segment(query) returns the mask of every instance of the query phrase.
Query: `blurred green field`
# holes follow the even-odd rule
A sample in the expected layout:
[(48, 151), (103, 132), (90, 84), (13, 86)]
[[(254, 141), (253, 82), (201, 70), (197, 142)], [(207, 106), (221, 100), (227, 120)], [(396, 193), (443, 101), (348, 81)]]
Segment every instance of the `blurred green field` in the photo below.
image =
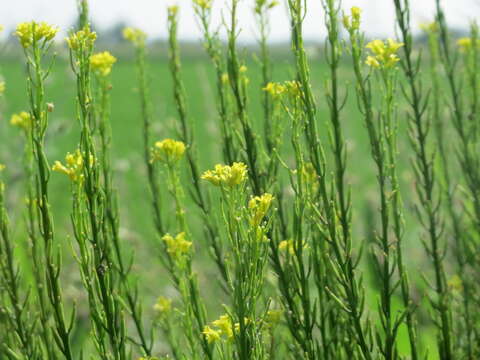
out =
[[(173, 293), (166, 276), (162, 276), (161, 266), (153, 251), (156, 240), (150, 209), (150, 197), (144, 170), (140, 111), (134, 62), (120, 58), (112, 73), (111, 114), (113, 137), (113, 164), (121, 214), (121, 236), (135, 255), (135, 272), (139, 277), (146, 308), (150, 307), (160, 293)], [(344, 94), (348, 97), (343, 116), (345, 134), (348, 144), (348, 180), (351, 185), (354, 208), (354, 238), (360, 240), (371, 234), (374, 224), (368, 222), (375, 207), (375, 168), (370, 156), (366, 130), (357, 107), (349, 64), (344, 64), (341, 72)], [(25, 69), (21, 60), (0, 59), (0, 68), (7, 84), (3, 115), (0, 125), (0, 160), (10, 168), (7, 177), (9, 202), (18, 240), (22, 242), (22, 209), (18, 204), (22, 203), (22, 165), (23, 141), (19, 131), (8, 124), (11, 114), (28, 108)], [(215, 97), (214, 73), (209, 63), (202, 58), (188, 58), (183, 61), (184, 78), (191, 121), (194, 125), (194, 134), (201, 171), (221, 161), (221, 157)], [(47, 139), (48, 158), (50, 162), (63, 159), (66, 153), (75, 149), (79, 139), (79, 128), (75, 117), (74, 80), (73, 74), (66, 60), (58, 59), (48, 80), (46, 100), (54, 104), (55, 109), (51, 116)], [(421, 269), (424, 255), (418, 236), (418, 224), (411, 226), (408, 221), (413, 215), (413, 179), (409, 163), (411, 153), (407, 139), (405, 108), (399, 106), (399, 166), (405, 204), (407, 261), (412, 264), (410, 269)], [(176, 111), (173, 99), (171, 78), (166, 60), (160, 59), (149, 62), (151, 98), (155, 115), (154, 130), (156, 138), (175, 137), (175, 123)], [(69, 181), (63, 176), (52, 173), (51, 186), (51, 201), (57, 228), (57, 237), (65, 248), (64, 263), (75, 266), (69, 244), (72, 240), (69, 221), (70, 205)], [(323, 58), (311, 60), (312, 78), (319, 108), (320, 129), (323, 141), (329, 142), (323, 122), (329, 121), (324, 88), (328, 70)], [(200, 282), (206, 284), (206, 279), (216, 276), (213, 262), (209, 258), (202, 239), (202, 229), (195, 225), (195, 214), (187, 214), (193, 225), (192, 231), (199, 241), (195, 243), (195, 266), (200, 269)], [(247, 65), (250, 79), (250, 116), (255, 125), (262, 117), (260, 67), (250, 56)], [(79, 309), (87, 312), (88, 306), (82, 303), (82, 286), (76, 271), (63, 272), (68, 287), (66, 296), (80, 304)], [(274, 62), (274, 81), (293, 79), (293, 64), (286, 59)], [(222, 300), (221, 291), (211, 280), (204, 289), (207, 303), (217, 306)], [(284, 140), (285, 160), (289, 163), (290, 141), (287, 134)], [(373, 309), (376, 305), (377, 297), (372, 283), (369, 300)], [(411, 275), (421, 288), (422, 282), (418, 272), (410, 270)], [(257, 125), (258, 139), (262, 138), (262, 129)], [(368, 270), (364, 266), (364, 273), (368, 278)]]

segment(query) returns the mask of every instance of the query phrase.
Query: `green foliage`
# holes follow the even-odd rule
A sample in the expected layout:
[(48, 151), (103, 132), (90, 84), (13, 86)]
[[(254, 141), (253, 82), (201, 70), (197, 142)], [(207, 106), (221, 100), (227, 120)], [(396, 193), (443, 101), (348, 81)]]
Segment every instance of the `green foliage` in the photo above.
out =
[[(23, 159), (5, 157), (8, 166), (0, 168), (0, 359), (241, 359), (472, 359), (480, 355), (477, 311), (479, 303), (480, 176), (478, 156), (479, 30), (473, 22), (470, 36), (453, 45), (439, 0), (434, 23), (423, 26), (429, 38), (424, 50), (413, 42), (409, 0), (394, 0), (398, 39), (365, 41), (359, 7), (343, 13), (340, 0), (322, 0), (327, 37), (321, 62), (309, 57), (302, 31), (307, 2), (300, 0), (287, 0), (291, 29), (291, 64), (273, 62), (269, 45), (269, 12), (278, 3), (258, 0), (251, 7), (259, 26), (258, 53), (252, 62), (238, 46), (238, 0), (230, 0), (229, 14), (219, 29), (211, 28), (212, 0), (192, 0), (208, 61), (183, 59), (177, 36), (179, 7), (168, 7), (168, 62), (149, 62), (147, 36), (139, 29), (125, 28), (123, 35), (134, 48), (135, 64), (116, 60), (108, 51), (94, 53), (97, 34), (88, 27), (88, 1), (79, 1), (79, 28), (68, 36), (70, 69), (53, 55), (53, 40), (58, 29), (44, 23), (21, 23), (16, 32), (25, 55), (26, 73), (13, 64), (3, 63), (6, 80), (0, 94), (14, 110), (28, 109), (12, 117), (11, 124), (21, 129), (20, 137), (7, 128), (3, 147), (23, 148)], [(56, 124), (62, 116), (68, 118), (66, 131)], [(26, 74), (26, 92), (17, 85)], [(25, 202), (11, 200), (21, 192)], [(22, 186), (11, 181), (17, 173)]]

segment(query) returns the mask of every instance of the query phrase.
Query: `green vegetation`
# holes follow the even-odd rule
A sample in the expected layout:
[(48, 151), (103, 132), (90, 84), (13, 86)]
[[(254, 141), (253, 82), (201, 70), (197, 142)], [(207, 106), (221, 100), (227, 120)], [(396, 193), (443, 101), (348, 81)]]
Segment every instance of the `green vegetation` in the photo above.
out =
[(238, 42), (237, 0), (232, 0), (224, 25), (225, 43), (210, 25), (212, 0), (193, 0), (205, 54), (187, 57), (177, 38), (179, 10), (175, 5), (168, 8), (168, 42), (164, 56), (151, 56), (146, 36), (140, 29), (124, 29), (125, 44), (105, 52), (95, 49), (97, 34), (88, 26), (88, 3), (80, 1), (79, 25), (64, 44), (52, 43), (58, 29), (45, 23), (22, 23), (16, 32), (25, 56), (0, 56), (0, 139), (0, 359), (248, 359), (476, 359), (480, 353), (479, 317), (478, 254), (480, 208), (478, 146), (479, 31), (473, 22), (469, 36), (454, 43), (438, 0), (435, 21), (423, 27), (427, 43), (417, 44), (412, 36), (409, 1), (394, 0), (399, 38), (367, 42), (362, 32), (361, 9), (355, 7), (343, 13), (340, 1), (322, 0), (327, 37), (318, 57), (309, 56), (302, 34), (304, 1), (287, 0), (292, 29), (289, 56), (273, 56), (268, 43), (269, 13), (276, 1), (256, 0), (253, 9), (259, 28), (259, 45), (246, 52)]

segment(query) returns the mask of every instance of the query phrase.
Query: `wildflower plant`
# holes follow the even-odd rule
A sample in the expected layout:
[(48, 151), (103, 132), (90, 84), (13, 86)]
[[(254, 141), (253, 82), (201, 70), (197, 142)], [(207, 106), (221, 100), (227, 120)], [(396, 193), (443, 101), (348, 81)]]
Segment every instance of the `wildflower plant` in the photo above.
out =
[[(326, 35), (320, 60), (309, 56), (303, 32), (309, 1), (287, 0), (291, 34), (291, 69), (286, 80), (278, 78), (269, 42), (270, 20), (277, 1), (255, 0), (249, 5), (257, 23), (258, 51), (250, 62), (238, 43), (241, 0), (232, 0), (218, 28), (212, 19), (219, 1), (191, 0), (208, 59), (214, 86), (215, 111), (207, 115), (192, 111), (178, 34), (180, 6), (167, 7), (168, 63), (171, 80), (171, 98), (175, 113), (171, 123), (157, 116), (151, 100), (147, 34), (139, 29), (126, 27), (122, 34), (135, 50), (142, 159), (146, 177), (135, 177), (149, 188), (144, 199), (150, 203), (153, 228), (130, 244), (123, 231), (122, 192), (117, 190), (111, 120), (116, 63), (124, 61), (121, 52), (95, 52), (96, 34), (89, 25), (87, 0), (78, 0), (79, 22), (65, 40), (75, 81), (74, 117), (80, 130), (78, 140), (64, 158), (50, 163), (47, 154), (49, 119), (56, 110), (46, 87), (55, 57), (51, 55), (58, 28), (46, 23), (30, 22), (19, 24), (15, 33), (25, 54), (28, 109), (11, 115), (10, 124), (17, 128), (23, 147), (24, 220), (19, 222), (10, 184), (19, 170), (0, 164), (0, 359), (70, 360), (95, 357), (104, 360), (215, 359), (354, 359), (417, 360), (433, 356), (442, 360), (479, 358), (478, 282), (480, 225), (478, 96), (480, 52), (478, 26), (473, 21), (468, 35), (455, 41), (449, 31), (443, 9), (437, 0), (435, 21), (422, 26), (428, 41), (417, 46), (412, 30), (410, 1), (394, 0), (396, 37), (365, 41), (361, 8), (355, 6), (343, 13), (341, 0), (321, 0)], [(52, 171), (70, 188), (70, 226), (55, 228), (59, 215), (50, 200)], [(359, 186), (350, 137), (358, 128), (370, 156), (363, 156), (362, 172), (376, 180), (358, 192), (353, 186)], [(201, 140), (194, 131), (212, 118), (219, 138), (216, 155), (201, 157)], [(140, 282), (143, 268), (131, 253), (135, 246), (142, 246), (159, 261), (145, 263), (156, 281)], [(78, 269), (81, 297), (70, 300), (71, 267), (64, 253), (67, 244)], [(316, 88), (316, 62), (324, 63), (321, 88)], [(415, 252), (417, 264), (408, 256), (420, 243), (425, 251)], [(154, 130), (157, 121), (162, 123), (160, 140)], [(1, 79), (0, 96), (9, 98)], [(143, 293), (150, 287), (156, 294)], [(403, 166), (408, 157), (411, 167)]]

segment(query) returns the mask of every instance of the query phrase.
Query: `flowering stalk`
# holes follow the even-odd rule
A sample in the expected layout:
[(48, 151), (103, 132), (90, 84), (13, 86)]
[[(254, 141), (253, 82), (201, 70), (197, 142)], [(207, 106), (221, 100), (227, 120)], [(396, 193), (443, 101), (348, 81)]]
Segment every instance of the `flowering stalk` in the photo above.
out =
[[(258, 321), (258, 308), (257, 304), (262, 294), (269, 239), (267, 237), (269, 225), (266, 217), (273, 201), (273, 196), (267, 193), (254, 197), (248, 202), (248, 211), (244, 205), (246, 201), (245, 192), (245, 184), (247, 180), (247, 168), (245, 164), (236, 162), (230, 166), (216, 165), (215, 169), (206, 171), (201, 178), (220, 188), (222, 195), (222, 212), (226, 234), (232, 249), (232, 259), (229, 282), (232, 296), (232, 308), (228, 310), (222, 321), (224, 326), (219, 325), (230, 340), (234, 340), (235, 348), (234, 355), (240, 359), (264, 359), (266, 354), (262, 340), (261, 327), (261, 321)], [(210, 327), (207, 326), (203, 331), (207, 339), (213, 340)]]
[[(168, 19), (169, 39), (169, 50), (170, 68), (174, 84), (174, 97), (180, 121), (180, 138), (184, 143), (189, 144), (186, 154), (190, 171), (193, 181), (193, 191), (190, 192), (192, 199), (202, 212), (205, 231), (209, 244), (213, 250), (213, 257), (219, 269), (223, 281), (226, 282), (228, 277), (221, 246), (218, 241), (218, 230), (215, 223), (211, 221), (210, 212), (210, 201), (207, 193), (205, 193), (200, 184), (200, 179), (198, 167), (196, 159), (194, 138), (188, 120), (186, 101), (186, 94), (181, 76), (182, 76), (179, 47), (177, 37), (177, 11), (175, 7), (170, 7)], [(197, 12), (200, 12), (202, 18), (206, 21), (207, 13), (206, 14), (208, 2), (198, 4)], [(216, 51), (213, 44), (213, 39), (210, 39), (210, 51)], [(225, 99), (221, 99), (222, 103), (222, 114), (226, 112), (224, 103)], [(208, 33), (208, 25), (205, 24), (206, 30)]]
[[(25, 111), (23, 111), (17, 114), (13, 114), (10, 121), (10, 125), (20, 128), (25, 138), (23, 163), (26, 180), (26, 196), (25, 200), (26, 204), (26, 222), (28, 238), (26, 243), (29, 255), (32, 260), (32, 272), (35, 279), (35, 286), (34, 284), (35, 295), (34, 300), (39, 308), (40, 326), (43, 345), (47, 354), (53, 359), (55, 351), (52, 345), (51, 330), (49, 324), (50, 312), (46, 303), (47, 299), (46, 289), (43, 285), (42, 274), (44, 271), (42, 260), (43, 247), (38, 236), (38, 216), (36, 208), (36, 204), (35, 163), (33, 153), (32, 133), (33, 125), (31, 114)], [(49, 108), (53, 107), (50, 104)]]
[[(292, 239), (287, 238), (279, 242), (271, 242), (270, 250), (273, 268), (278, 277), (280, 298), (285, 309), (286, 322), (291, 335), (306, 358), (313, 359), (322, 358), (328, 350), (324, 348), (321, 352), (314, 334), (315, 328), (315, 302), (313, 298), (313, 292), (310, 288), (311, 275), (313, 266), (317, 266), (315, 273), (317, 284), (324, 283), (319, 273), (323, 267), (321, 263), (313, 264), (308, 258), (310, 254), (307, 247), (307, 241), (313, 236), (308, 233), (308, 221), (314, 212), (309, 204), (310, 196), (316, 196), (315, 189), (318, 190), (316, 176), (311, 176), (313, 167), (308, 170), (308, 166), (305, 161), (301, 139), (304, 125), (303, 120), (303, 112), (298, 83), (291, 82), (297, 86), (284, 88), (286, 92), (284, 102), (285, 110), (289, 115), (292, 125), (292, 140), (297, 170), (290, 170), (291, 184), (295, 194), (293, 209), (293, 220)], [(322, 343), (324, 338), (322, 332)]]
[[(397, 124), (395, 116), (396, 111), (394, 99), (396, 86), (396, 69), (395, 64), (399, 59), (395, 52), (404, 45), (388, 39), (387, 46), (383, 41), (375, 40), (367, 45), (375, 58), (375, 62), (370, 61), (371, 57), (367, 58), (367, 62), (373, 66), (380, 81), (383, 95), (381, 111), (377, 116), (378, 120), (377, 125), (372, 118), (365, 117), (370, 139), (372, 156), (377, 166), (377, 175), (380, 197), (381, 229), (375, 236), (378, 253), (374, 258), (377, 272), (380, 279), (382, 290), (379, 308), (382, 330), (377, 331), (380, 346), (385, 359), (397, 359), (398, 355), (396, 346), (398, 330), (404, 319), (409, 313), (409, 303), (405, 304), (406, 309), (400, 312), (400, 316), (394, 316), (393, 309), (393, 298), (396, 288), (402, 284), (403, 270), (403, 264), (401, 244), (403, 237), (403, 219), (400, 192), (396, 170), (397, 140)], [(395, 280), (396, 270), (400, 272), (400, 280)], [(387, 59), (383, 60), (382, 54), (389, 54)], [(371, 88), (371, 83), (367, 79), (367, 86)]]
[[(335, 189), (334, 195), (329, 194), (326, 173), (326, 162), (324, 150), (318, 135), (316, 108), (310, 82), (309, 67), (303, 42), (302, 28), (305, 10), (302, 0), (289, 0), (289, 4), (292, 32), (292, 47), (295, 55), (297, 76), (300, 85), (306, 120), (305, 129), (305, 136), (311, 162), (318, 177), (318, 195), (320, 199), (320, 203), (318, 211), (319, 217), (319, 224), (324, 223), (323, 239), (328, 241), (331, 252), (329, 258), (330, 263), (337, 278), (336, 287), (328, 288), (331, 295), (347, 312), (355, 335), (355, 339), (365, 359), (371, 359), (371, 347), (369, 343), (368, 326), (363, 323), (364, 301), (364, 295), (355, 271), (358, 262), (352, 252), (352, 244), (349, 227), (349, 219), (346, 193), (339, 194), (339, 189)], [(337, 177), (345, 171), (340, 167), (336, 167)], [(337, 223), (337, 214), (341, 215), (339, 227)], [(343, 164), (344, 159), (339, 159), (338, 161)], [(339, 195), (343, 200), (338, 200)]]
[(170, 193), (175, 203), (175, 211), (178, 234), (174, 237), (167, 233), (162, 238), (165, 245), (167, 263), (176, 287), (181, 295), (185, 313), (183, 317), (183, 328), (189, 346), (190, 356), (194, 359), (199, 359), (199, 352), (197, 348), (199, 341), (205, 357), (209, 359), (213, 358), (212, 350), (206, 339), (202, 337), (198, 339), (206, 320), (205, 308), (202, 302), (196, 277), (192, 269), (192, 242), (186, 239), (191, 239), (191, 234), (188, 228), (183, 201), (183, 188), (180, 181), (178, 163), (186, 151), (185, 143), (170, 139), (166, 139), (156, 143), (152, 151), (152, 161), (159, 161), (165, 164), (167, 173), (167, 185)]
[[(68, 168), (62, 169), (60, 164), (56, 163), (55, 170), (67, 172), (77, 189), (75, 193), (73, 222), (76, 238), (80, 248), (80, 262), (84, 283), (89, 295), (90, 309), (95, 315), (92, 319), (96, 337), (97, 350), (102, 358), (107, 359), (112, 356), (117, 360), (124, 360), (127, 356), (124, 316), (121, 303), (115, 289), (118, 282), (118, 267), (113, 255), (112, 242), (116, 232), (110, 232), (108, 217), (112, 205), (105, 196), (105, 188), (111, 192), (110, 178), (102, 187), (100, 179), (101, 173), (92, 133), (96, 129), (94, 107), (94, 100), (91, 87), (91, 73), (92, 69), (102, 76), (108, 75), (115, 60), (109, 53), (92, 56), (96, 34), (87, 26), (81, 30), (73, 34), (67, 39), (70, 49), (72, 68), (77, 78), (77, 92), (78, 118), (81, 128), (81, 135), (79, 149), (76, 154), (66, 158)], [(109, 346), (105, 343), (108, 338)]]
[[(139, 339), (139, 343), (143, 353), (147, 356), (151, 356), (153, 344), (153, 338), (147, 340), (142, 320), (142, 310), (141, 303), (138, 298), (138, 287), (136, 282), (132, 284), (130, 273), (130, 266), (128, 266), (123, 258), (121, 241), (119, 235), (119, 214), (116, 191), (113, 187), (110, 153), (111, 139), (110, 110), (110, 98), (109, 93), (112, 86), (109, 79), (109, 75), (112, 65), (117, 61), (108, 51), (90, 56), (90, 62), (92, 67), (98, 84), (99, 102), (96, 113), (101, 147), (100, 156), (102, 165), (100, 169), (102, 174), (106, 206), (105, 212), (106, 218), (109, 225), (110, 236), (112, 241), (119, 274), (119, 280), (123, 287), (123, 291), (122, 295), (126, 298), (126, 302), (130, 314), (133, 320)], [(127, 263), (132, 263), (134, 259), (130, 259)]]
[(154, 222), (157, 233), (162, 234), (165, 232), (162, 218), (161, 197), (158, 181), (155, 175), (154, 165), (150, 160), (150, 149), (152, 145), (151, 134), (152, 115), (151, 104), (149, 97), (149, 90), (146, 65), (146, 34), (139, 29), (129, 28), (125, 28), (123, 31), (124, 38), (132, 43), (135, 48), (135, 59), (137, 75), (139, 96), (140, 100), (142, 121), (143, 150), (144, 162), (146, 166), (149, 187), (151, 194), (151, 199), (154, 216)]
[[(43, 60), (51, 46), (58, 29), (44, 23), (39, 24), (34, 22), (20, 24), (17, 28), (16, 34), (24, 50), (29, 74), (27, 85), (30, 104), (30, 114), (33, 120), (32, 129), (32, 151), (36, 166), (35, 176), (37, 185), (36, 190), (36, 209), (38, 213), (38, 231), (44, 242), (43, 249), (44, 253), (45, 279), (49, 304), (55, 323), (54, 336), (55, 342), (58, 348), (67, 360), (73, 360), (73, 356), (70, 341), (70, 336), (76, 311), (72, 312), (70, 323), (65, 320), (63, 298), (60, 280), (61, 263), (60, 262), (61, 256), (56, 250), (53, 220), (49, 202), (49, 187), (50, 169), (44, 150), (45, 133), (48, 125), (48, 109), (45, 99), (45, 80), (49, 74), (49, 70), (45, 70), (43, 66)], [(44, 309), (41, 313), (46, 314), (51, 311)]]
[(265, 187), (263, 183), (262, 176), (263, 171), (260, 166), (259, 155), (259, 145), (251, 125), (247, 110), (247, 95), (246, 91), (249, 80), (246, 74), (248, 70), (246, 66), (242, 64), (239, 58), (237, 48), (238, 24), (237, 11), (239, 0), (231, 0), (230, 12), (230, 23), (227, 30), (228, 36), (228, 47), (227, 64), (229, 84), (234, 98), (236, 112), (236, 116), (239, 121), (243, 138), (242, 149), (246, 157), (246, 162), (249, 167), (251, 176), (249, 176), (253, 191), (256, 195), (260, 195)]
[(433, 155), (427, 151), (430, 121), (425, 115), (428, 100), (422, 93), (422, 85), (418, 76), (419, 66), (419, 60), (414, 59), (412, 53), (413, 44), (410, 27), (410, 12), (408, 0), (404, 1), (394, 0), (398, 24), (404, 44), (404, 52), (405, 56), (402, 67), (408, 80), (410, 91), (407, 100), (411, 107), (410, 120), (411, 142), (415, 155), (415, 164), (414, 168), (418, 183), (416, 189), (421, 205), (418, 209), (418, 213), (429, 237), (429, 244), (425, 243), (426, 250), (432, 260), (435, 273), (435, 291), (438, 299), (432, 301), (432, 305), (438, 313), (440, 320), (439, 330), (441, 334), (439, 338), (439, 350), (441, 359), (452, 359), (453, 353), (451, 315), (449, 306), (450, 298), (446, 285), (446, 277), (443, 262), (445, 251), (441, 242), (442, 236), (443, 219), (440, 213), (440, 201), (438, 192), (436, 188), (437, 183), (435, 171), (433, 165)]

